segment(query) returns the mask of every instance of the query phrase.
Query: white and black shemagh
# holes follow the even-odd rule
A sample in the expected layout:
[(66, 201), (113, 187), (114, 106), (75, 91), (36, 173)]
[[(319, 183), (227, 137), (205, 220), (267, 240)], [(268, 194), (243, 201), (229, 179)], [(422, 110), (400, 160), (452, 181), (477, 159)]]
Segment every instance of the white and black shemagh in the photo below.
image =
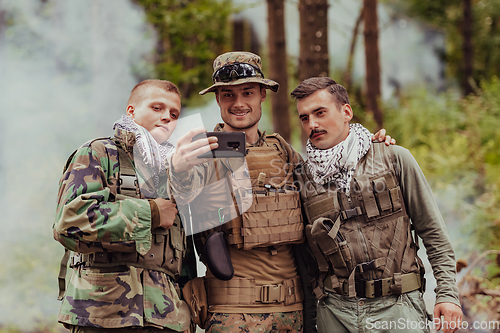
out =
[(337, 188), (342, 189), (349, 193), (351, 180), (358, 162), (368, 151), (371, 146), (371, 140), (372, 134), (364, 127), (359, 123), (350, 124), (349, 135), (344, 141), (331, 148), (322, 150), (317, 148), (308, 140), (306, 147), (308, 165), (315, 182), (321, 185), (331, 182), (335, 182)]
[[(134, 145), (134, 160), (137, 170), (138, 164), (145, 165), (149, 175), (144, 174), (144, 168), (140, 168), (145, 179), (152, 178), (155, 189), (158, 189), (160, 185), (160, 179), (166, 178), (166, 158), (175, 152), (175, 146), (168, 140), (160, 144), (157, 143), (148, 130), (137, 124), (129, 115), (123, 115), (120, 120), (116, 121), (113, 126), (113, 130), (117, 128), (131, 132), (135, 134), (136, 142)], [(141, 161), (136, 160), (138, 156), (141, 156)]]

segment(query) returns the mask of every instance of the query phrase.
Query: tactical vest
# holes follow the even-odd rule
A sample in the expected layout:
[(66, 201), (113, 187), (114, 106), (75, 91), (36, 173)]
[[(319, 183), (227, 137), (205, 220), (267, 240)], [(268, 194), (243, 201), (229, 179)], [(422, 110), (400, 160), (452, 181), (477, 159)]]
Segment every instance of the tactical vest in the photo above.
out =
[(374, 143), (365, 156), (358, 162), (351, 184), (349, 195), (339, 189), (323, 187), (321, 193), (307, 199), (304, 206), (310, 223), (306, 228), (306, 234), (312, 251), (317, 261), (321, 273), (314, 291), (318, 298), (325, 297), (324, 287), (337, 293), (351, 297), (357, 296), (370, 298), (411, 291), (422, 287), (423, 266), (417, 255), (418, 248), (412, 236), (410, 220), (407, 214), (398, 179), (395, 173), (395, 158), (392, 152), (392, 147), (388, 147), (384, 144)]
[[(281, 144), (288, 144), (278, 135), (267, 136), (264, 145), (260, 147), (248, 147), (245, 159), (247, 164), (252, 184), (252, 203), (249, 209), (240, 214), (235, 214), (235, 206), (239, 210), (233, 197), (234, 206), (221, 208), (223, 214), (229, 222), (222, 225), (228, 244), (240, 249), (262, 248), (286, 244), (300, 243), (305, 241), (300, 199), (300, 195), (293, 184), (293, 166), (289, 164), (285, 151), (281, 148)], [(218, 218), (217, 214), (206, 214), (207, 220), (213, 219), (215, 223)], [(217, 160), (215, 165), (222, 165)]]
[[(175, 280), (180, 276), (182, 267), (182, 262), (186, 247), (186, 241), (185, 232), (182, 227), (179, 215), (177, 215), (172, 226), (167, 229), (159, 227), (152, 231), (152, 240), (151, 249), (144, 255), (134, 252), (115, 252), (107, 251), (85, 254), (74, 253), (70, 262), (70, 267), (98, 268), (124, 266), (132, 266), (151, 270), (160, 271), (165, 273)], [(135, 169), (129, 157), (118, 141), (114, 141), (117, 149), (119, 161), (119, 175), (117, 180), (110, 180), (111, 193), (114, 194), (115, 200), (122, 200), (128, 198), (132, 198), (145, 199), (141, 193)], [(66, 264), (69, 257), (69, 250), (64, 255), (61, 265), (61, 271), (64, 265), (64, 273), (60, 272), (59, 276), (60, 294), (60, 299), (65, 290), (60, 288), (65, 285), (65, 280), (60, 281), (65, 275)], [(68, 160), (65, 170), (69, 164), (74, 154), (74, 152)]]
[[(212, 207), (212, 212), (203, 215), (207, 221), (220, 222), (219, 218), (226, 222), (220, 227), (224, 232), (228, 244), (237, 248), (247, 250), (253, 249), (270, 250), (271, 254), (276, 254), (274, 246), (287, 244), (300, 243), (305, 240), (300, 198), (300, 195), (293, 184), (293, 165), (289, 164), (288, 154), (281, 148), (287, 144), (278, 134), (267, 136), (262, 147), (247, 147), (246, 161), (252, 186), (252, 202), (249, 209), (240, 214), (238, 205), (233, 194), (233, 205), (220, 208), (220, 211), (214, 212), (213, 208), (224, 200), (215, 196), (209, 196), (201, 207), (191, 207), (195, 214), (203, 214), (203, 210), (207, 207)], [(302, 302), (304, 297), (299, 276), (296, 276), (271, 285), (257, 285), (254, 279), (235, 277), (228, 281), (223, 281), (213, 277), (206, 277), (205, 282), (207, 290), (208, 305), (262, 306), (268, 304), (281, 304), (285, 306)], [(195, 235), (196, 244), (199, 249), (212, 229)], [(215, 160), (216, 175), (224, 167), (225, 161)], [(232, 166), (226, 166), (229, 170)], [(203, 251), (201, 257), (203, 261)]]

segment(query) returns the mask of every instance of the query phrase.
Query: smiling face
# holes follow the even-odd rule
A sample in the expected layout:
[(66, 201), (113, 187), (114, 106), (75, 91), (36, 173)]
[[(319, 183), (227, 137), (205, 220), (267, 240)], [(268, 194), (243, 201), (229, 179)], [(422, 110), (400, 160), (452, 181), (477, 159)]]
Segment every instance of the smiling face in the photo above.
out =
[(168, 91), (155, 86), (144, 87), (137, 102), (133, 102), (127, 106), (127, 114), (139, 125), (147, 129), (158, 143), (162, 143), (170, 137), (176, 126), (177, 120), (180, 114), (181, 104), (180, 96), (174, 92)]
[(225, 124), (224, 129), (230, 131), (238, 131), (253, 132), (257, 133), (258, 125), (262, 113), (261, 104), (266, 99), (266, 90), (257, 83), (245, 83), (238, 85), (230, 85), (219, 87), (216, 95), (216, 99), (221, 111), (221, 116)]
[(299, 99), (297, 102), (298, 113), (304, 130), (307, 134), (312, 144), (319, 149), (328, 149), (335, 146), (347, 138), (349, 131), (349, 122), (352, 118), (353, 114), (352, 110), (349, 104), (339, 105), (334, 96), (324, 88), (316, 91), (307, 97)]

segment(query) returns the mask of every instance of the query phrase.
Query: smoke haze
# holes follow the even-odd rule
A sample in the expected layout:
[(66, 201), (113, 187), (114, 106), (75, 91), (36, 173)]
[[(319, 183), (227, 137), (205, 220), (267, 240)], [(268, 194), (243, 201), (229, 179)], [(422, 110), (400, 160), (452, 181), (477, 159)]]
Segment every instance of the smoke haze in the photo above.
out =
[(64, 250), (52, 237), (51, 228), (53, 222), (58, 182), (65, 162), (71, 152), (85, 142), (96, 137), (112, 135), (112, 123), (124, 113), (129, 92), (139, 79), (151, 75), (147, 60), (155, 45), (155, 33), (146, 25), (144, 12), (127, 0), (99, 0), (77, 1), (53, 0), (0, 0), (0, 188), (1, 217), (0, 250), (3, 259), (0, 267), (0, 325), (17, 325), (24, 329), (31, 329), (39, 323), (55, 323), (60, 304), (56, 299), (58, 291), (57, 279), (59, 262)]

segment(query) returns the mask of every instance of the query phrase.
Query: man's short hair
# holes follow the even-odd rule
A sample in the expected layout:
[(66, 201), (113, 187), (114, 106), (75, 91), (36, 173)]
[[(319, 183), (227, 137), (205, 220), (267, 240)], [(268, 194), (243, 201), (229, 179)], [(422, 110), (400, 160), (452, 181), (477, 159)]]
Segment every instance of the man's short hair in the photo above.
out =
[(176, 94), (181, 97), (180, 91), (176, 85), (170, 81), (154, 79), (149, 79), (141, 82), (136, 85), (132, 90), (127, 105), (136, 105), (141, 102), (144, 98), (144, 93), (151, 87), (157, 87), (167, 92), (172, 92)]
[(291, 92), (291, 96), (297, 100), (299, 100), (307, 97), (319, 90), (325, 89), (333, 95), (337, 103), (340, 107), (346, 104), (350, 104), (348, 94), (345, 88), (334, 80), (328, 77), (313, 77), (303, 81)]

